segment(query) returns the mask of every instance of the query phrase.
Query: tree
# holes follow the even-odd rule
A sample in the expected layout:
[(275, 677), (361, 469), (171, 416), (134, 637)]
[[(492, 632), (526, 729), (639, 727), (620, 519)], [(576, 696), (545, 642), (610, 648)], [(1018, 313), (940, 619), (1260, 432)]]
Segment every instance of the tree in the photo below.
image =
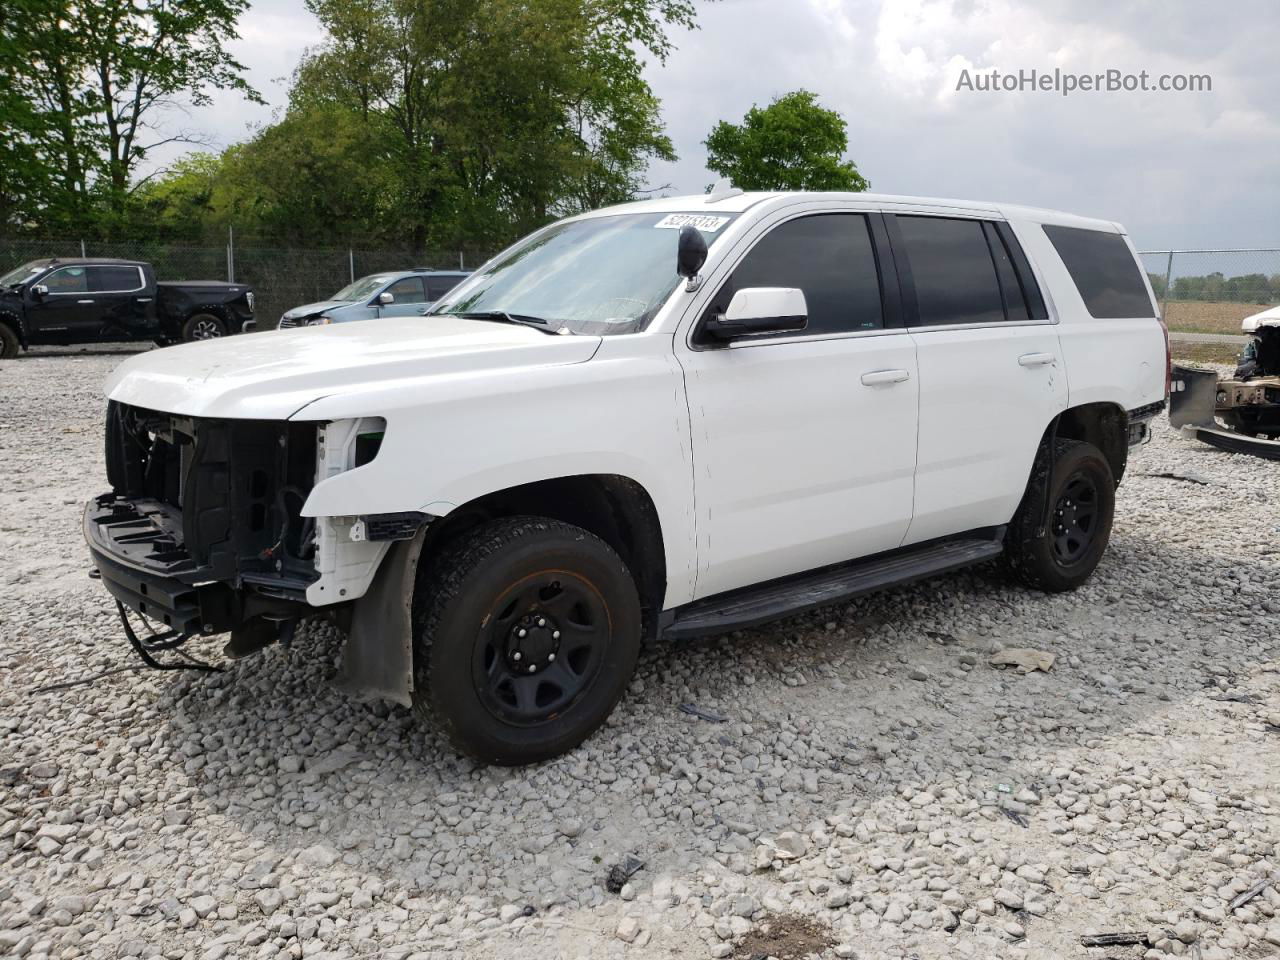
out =
[(802, 90), (777, 98), (767, 108), (751, 107), (740, 125), (722, 121), (714, 127), (704, 144), (708, 150), (707, 166), (743, 190), (817, 190), (866, 191), (871, 184), (859, 173), (854, 163), (843, 159), (847, 149), (846, 123), (838, 113), (819, 106), (814, 93)]
[(642, 53), (662, 61), (671, 49), (668, 28), (693, 26), (693, 0), (308, 0), (308, 6), (330, 32), (327, 44), (309, 55), (296, 73), (290, 112), (321, 106), (349, 111), (378, 132), (369, 149), (390, 174), (379, 200), (388, 222), (410, 237), (412, 246), (503, 243), (559, 214), (632, 197), (640, 190), (649, 158), (673, 159), (671, 143), (661, 130), (657, 100), (643, 78)]
[(254, 101), (259, 98), (242, 76), (243, 66), (231, 57), (226, 44), (236, 37), (235, 24), (249, 0), (7, 0), (0, 28), (0, 86), (29, 106), (29, 116), (9, 116), (5, 125), (17, 124), (18, 144), (46, 181), (57, 184), (57, 198), (44, 198), (51, 206), (41, 219), (84, 218), (93, 206), (100, 205), (116, 220), (123, 218), (130, 193), (138, 184), (137, 168), (151, 150), (165, 143), (193, 141), (191, 133), (161, 129), (161, 120), (175, 108), (208, 104), (213, 89), (237, 90)]

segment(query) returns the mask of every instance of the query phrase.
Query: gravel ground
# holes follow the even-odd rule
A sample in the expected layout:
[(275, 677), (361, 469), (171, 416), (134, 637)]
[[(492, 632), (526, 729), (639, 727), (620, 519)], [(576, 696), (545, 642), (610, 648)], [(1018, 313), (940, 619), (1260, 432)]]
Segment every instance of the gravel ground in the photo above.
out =
[[(30, 957), (581, 957), (1072, 957), (1262, 957), (1280, 954), (1280, 897), (1276, 858), (1280, 686), (1276, 616), (1280, 611), (1280, 467), (1183, 441), (1162, 425), (1122, 486), (1113, 545), (1094, 580), (1074, 595), (1047, 597), (1008, 586), (992, 565), (743, 633), (649, 651), (613, 720), (575, 754), (531, 769), (490, 770), (459, 759), (400, 707), (352, 703), (329, 686), (340, 640), (328, 626), (305, 626), (294, 643), (210, 675), (137, 672), (104, 590), (87, 578), (78, 503), (102, 489), (100, 384), (119, 352), (46, 351), (1, 365), (0, 449), (8, 481), (0, 495), (0, 954)], [(1055, 653), (1051, 671), (1023, 674), (989, 664), (991, 653), (1011, 646)], [(645, 863), (617, 895), (606, 890), (606, 872), (632, 854)], [(1082, 934), (1135, 932), (1139, 945), (1085, 949)], [(39, 687), (122, 667), (128, 671), (68, 689), (40, 693)], [(719, 723), (680, 711), (689, 702), (725, 720)]]

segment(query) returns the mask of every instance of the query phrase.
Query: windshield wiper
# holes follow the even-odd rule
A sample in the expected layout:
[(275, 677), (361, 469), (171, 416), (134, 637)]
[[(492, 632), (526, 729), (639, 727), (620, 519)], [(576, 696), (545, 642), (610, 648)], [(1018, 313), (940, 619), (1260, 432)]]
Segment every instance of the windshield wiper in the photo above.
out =
[(535, 316), (520, 314), (515, 314), (500, 310), (488, 310), (490, 311), (466, 312), (448, 315), (468, 319), (501, 322), (532, 327), (550, 335), (558, 335), (560, 331), (551, 329), (548, 320)]

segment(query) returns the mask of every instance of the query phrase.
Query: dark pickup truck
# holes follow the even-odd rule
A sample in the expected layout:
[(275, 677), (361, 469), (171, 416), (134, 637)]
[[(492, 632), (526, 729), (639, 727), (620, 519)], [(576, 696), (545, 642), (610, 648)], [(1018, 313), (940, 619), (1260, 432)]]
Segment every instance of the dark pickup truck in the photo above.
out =
[(0, 277), (0, 358), (11, 358), (30, 346), (133, 341), (153, 341), (162, 346), (181, 341), (211, 339), (252, 329), (254, 321), (254, 295), (247, 285), (214, 281), (157, 282), (152, 266), (147, 262), (110, 259), (54, 259), (32, 261)]

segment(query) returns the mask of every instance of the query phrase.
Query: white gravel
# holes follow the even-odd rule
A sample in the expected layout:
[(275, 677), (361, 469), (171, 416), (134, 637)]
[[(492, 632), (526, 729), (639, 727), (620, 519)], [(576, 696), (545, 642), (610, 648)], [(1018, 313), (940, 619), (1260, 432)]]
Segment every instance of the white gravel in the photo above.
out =
[[(73, 689), (38, 694), (36, 687), (134, 663), (105, 592), (87, 577), (78, 503), (103, 488), (100, 384), (119, 352), (45, 351), (0, 366), (0, 456), (5, 467), (0, 523), (0, 955), (27, 957), (513, 957), (729, 957), (823, 949), (825, 958), (1272, 956), (1280, 943), (1280, 893), (1271, 886), (1234, 911), (1232, 898), (1277, 874), (1276, 744), (1280, 744), (1280, 466), (1211, 450), (1159, 429), (1122, 486), (1114, 542), (1096, 578), (1076, 594), (1051, 598), (1008, 586), (990, 566), (740, 634), (650, 651), (614, 719), (575, 754), (532, 769), (490, 770), (457, 758), (402, 708), (352, 703), (329, 686), (340, 640), (324, 625), (216, 676), (125, 671)], [(987, 664), (990, 653), (1011, 646), (1055, 653), (1053, 669), (1024, 675)], [(615, 896), (604, 888), (607, 869), (632, 853), (647, 862)], [(1086, 950), (1081, 934), (1119, 931), (1145, 935), (1143, 945)], [(718, 724), (680, 712), (687, 702), (729, 719)], [(1144, 474), (1197, 475), (1205, 485)]]

